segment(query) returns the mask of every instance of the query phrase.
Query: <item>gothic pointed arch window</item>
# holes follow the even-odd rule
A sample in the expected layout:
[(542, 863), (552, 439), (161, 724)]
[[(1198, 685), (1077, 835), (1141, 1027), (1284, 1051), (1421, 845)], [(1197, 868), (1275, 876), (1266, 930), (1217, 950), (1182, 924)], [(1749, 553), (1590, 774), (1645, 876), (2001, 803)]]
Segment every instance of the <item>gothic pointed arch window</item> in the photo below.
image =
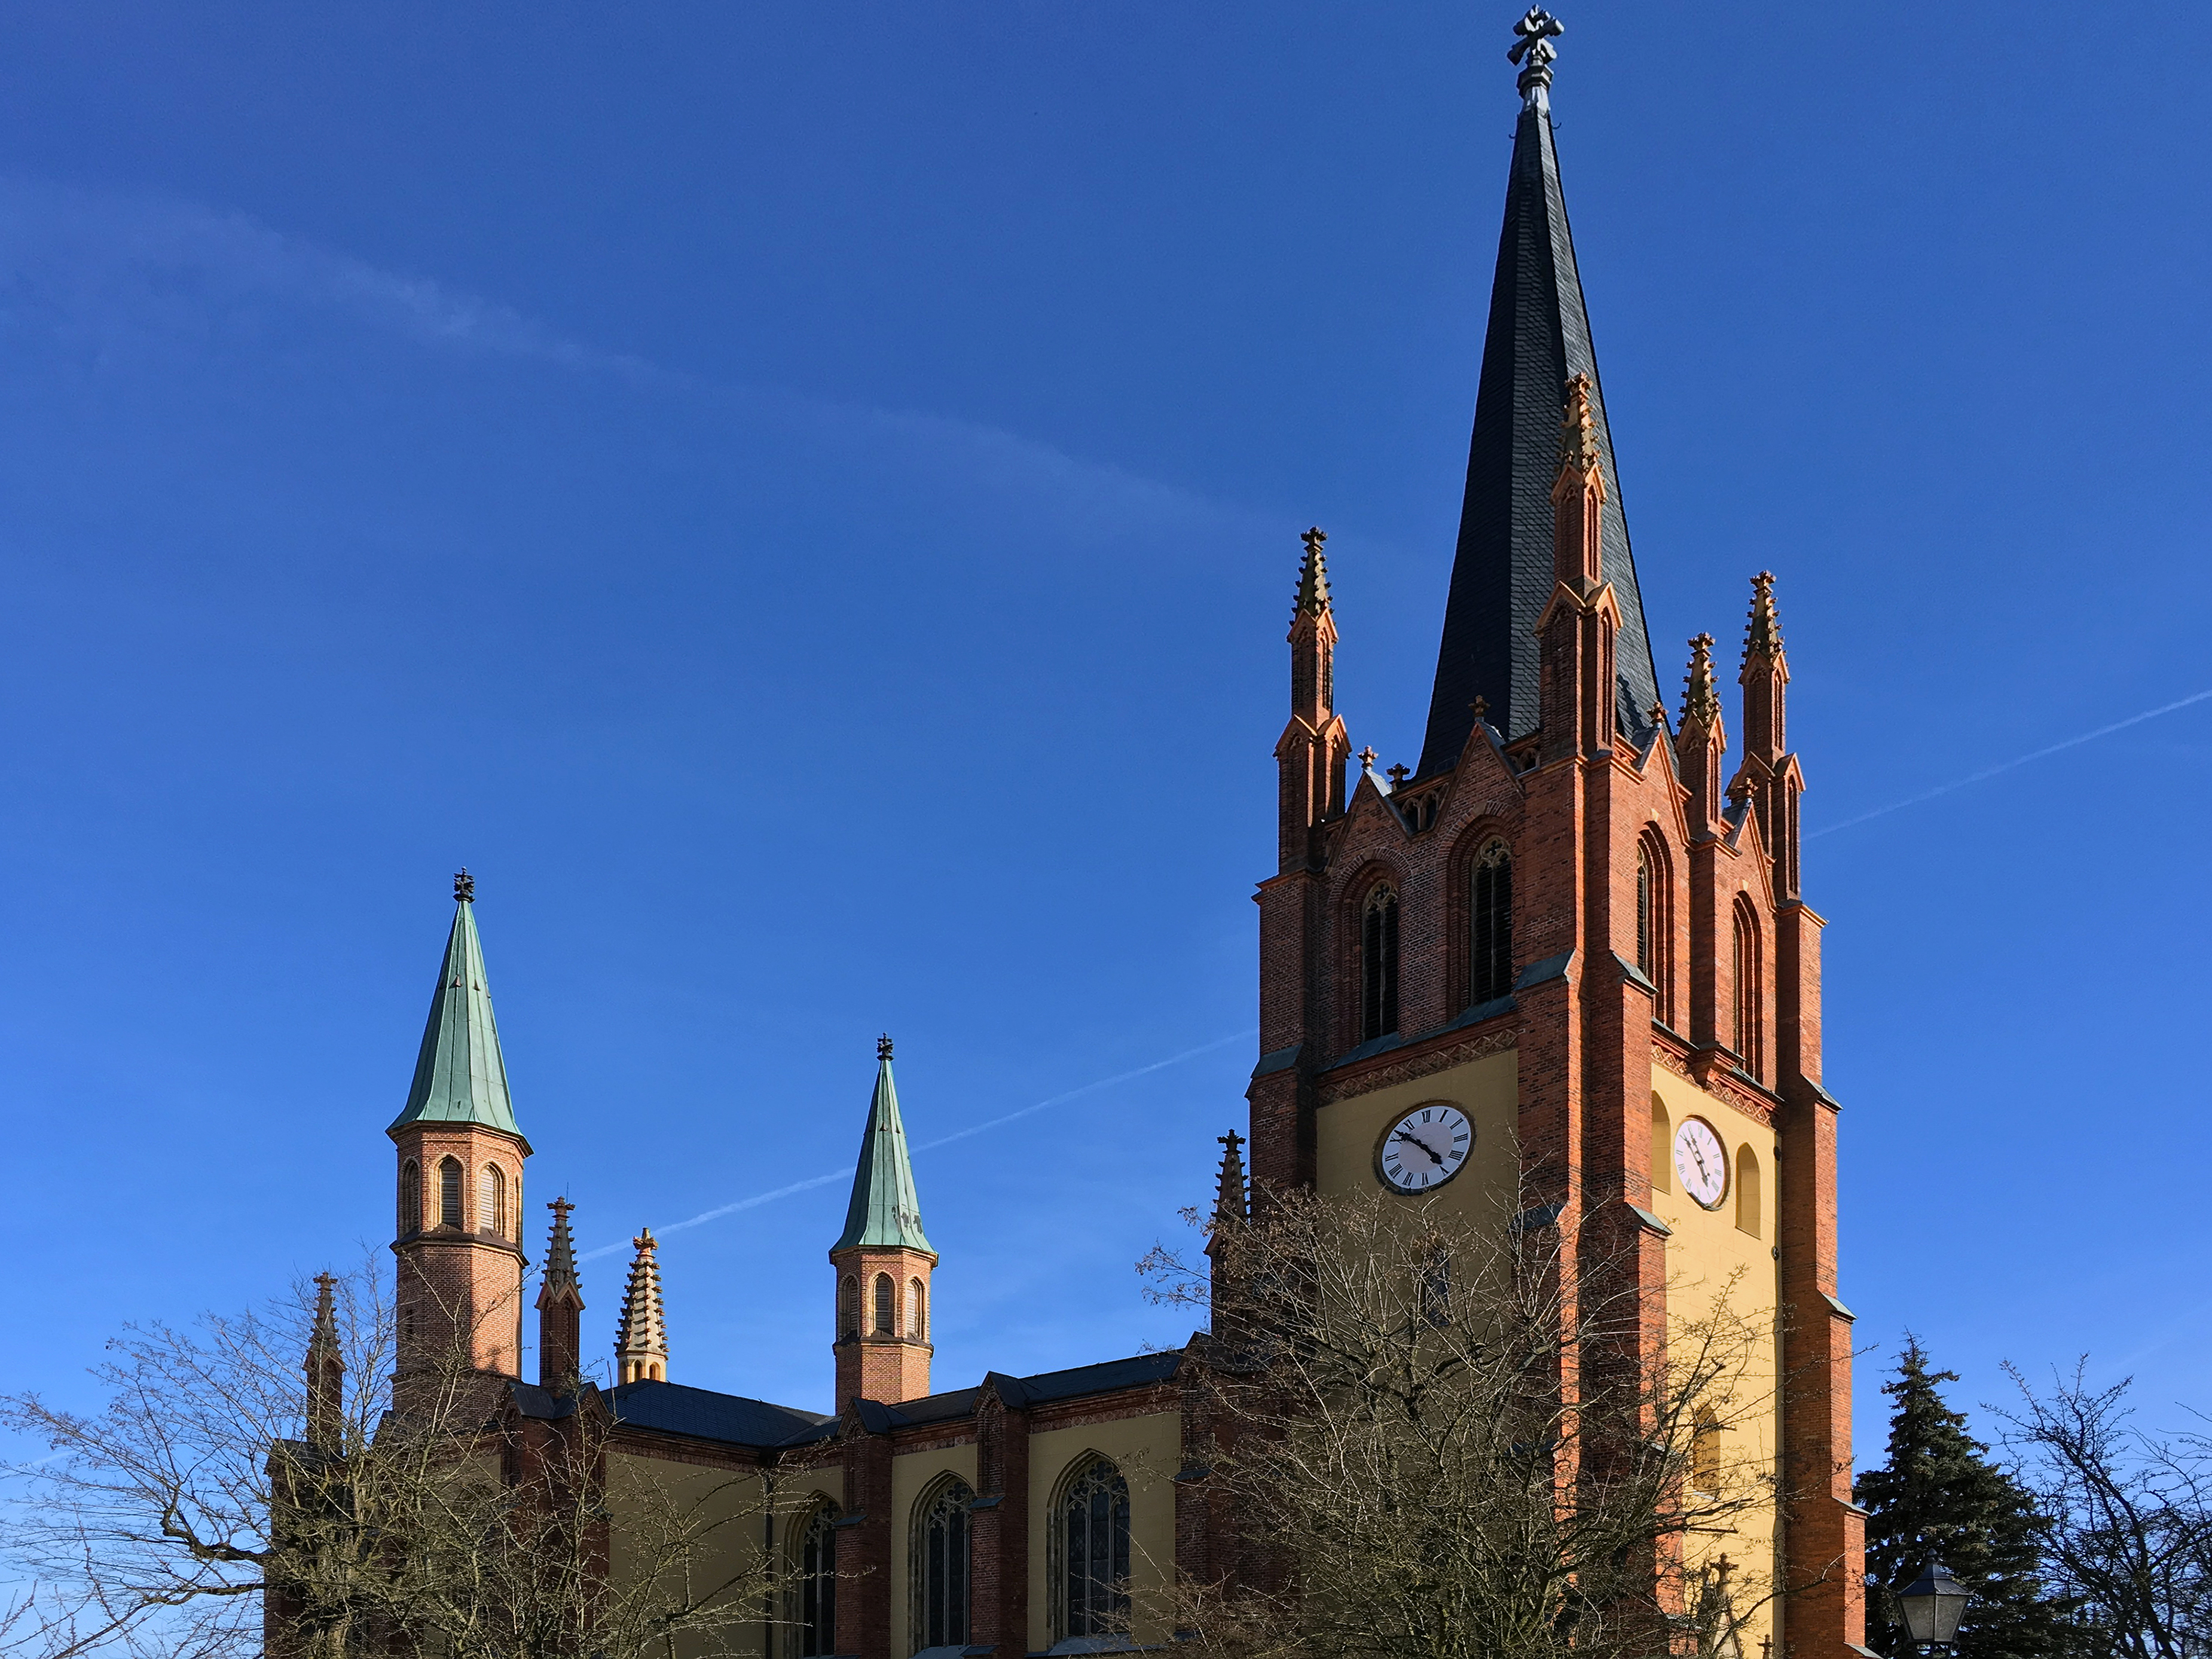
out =
[(421, 1169), (416, 1162), (410, 1158), (404, 1162), (401, 1169), (398, 1197), (398, 1231), (403, 1237), (421, 1231), (422, 1214), (422, 1191)]
[(918, 1276), (911, 1280), (908, 1288), (908, 1334), (917, 1340), (927, 1340), (927, 1287)]
[(439, 1202), (439, 1225), (459, 1230), (465, 1227), (465, 1171), (458, 1158), (447, 1155), (439, 1164), (440, 1194)]
[(1396, 1032), (1398, 1026), (1399, 898), (1393, 886), (1383, 881), (1370, 888), (1362, 906), (1360, 940), (1360, 1041), (1364, 1042)]
[(1130, 1549), (1130, 1507), (1128, 1484), (1112, 1461), (1094, 1455), (1078, 1464), (1063, 1483), (1053, 1516), (1055, 1638), (1060, 1640), (1126, 1636), (1129, 1602)]
[(1757, 915), (1749, 901), (1740, 895), (1734, 908), (1733, 946), (1734, 1012), (1733, 1045), (1743, 1070), (1756, 1080), (1765, 1081), (1765, 1007), (1762, 942)]
[(787, 1617), (791, 1629), (791, 1659), (821, 1659), (836, 1652), (836, 1506), (824, 1501), (802, 1517), (792, 1534), (791, 1588)]
[(965, 1646), (969, 1639), (969, 1506), (974, 1499), (973, 1489), (957, 1477), (948, 1476), (929, 1490), (917, 1506), (912, 1533), (913, 1641), (915, 1650)]
[(480, 1231), (502, 1237), (507, 1234), (507, 1183), (503, 1171), (495, 1164), (488, 1164), (484, 1170), (480, 1196)]
[(889, 1273), (878, 1273), (873, 1283), (873, 1334), (885, 1336), (895, 1335), (896, 1332), (896, 1291), (895, 1282)]
[(1638, 837), (1637, 854), (1636, 924), (1636, 962), (1638, 969), (1654, 988), (1653, 1018), (1673, 1026), (1674, 917), (1671, 868), (1664, 847), (1655, 830), (1648, 829)]
[(1512, 867), (1510, 850), (1504, 840), (1493, 839), (1481, 847), (1472, 861), (1468, 890), (1470, 932), (1468, 1005), (1473, 1006), (1504, 998), (1511, 993), (1514, 973)]

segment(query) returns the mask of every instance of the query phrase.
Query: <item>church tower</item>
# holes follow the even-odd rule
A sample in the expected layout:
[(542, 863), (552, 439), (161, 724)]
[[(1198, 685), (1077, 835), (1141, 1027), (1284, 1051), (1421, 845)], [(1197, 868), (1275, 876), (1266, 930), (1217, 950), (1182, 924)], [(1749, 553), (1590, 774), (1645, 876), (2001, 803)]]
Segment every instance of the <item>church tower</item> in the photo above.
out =
[(464, 1372), (520, 1379), (524, 1258), (520, 1242), (524, 1165), (531, 1150), (514, 1116), (473, 911), (473, 881), (465, 870), (454, 878), (456, 908), (406, 1105), (387, 1131), (397, 1149), (398, 1364), (404, 1399), (406, 1380)]
[(1692, 641), (1687, 697), (1674, 729), (1660, 701), (1609, 423), (1564, 201), (1549, 105), (1557, 21), (1534, 9), (1516, 27), (1521, 101), (1478, 388), (1463, 508), (1419, 765), (1360, 769), (1348, 799), (1332, 663), (1338, 620), (1322, 568), (1320, 532), (1308, 532), (1290, 635), (1290, 720), (1279, 744), (1279, 870), (1261, 884), (1261, 1054), (1249, 1086), (1251, 1189), (1395, 1194), (1555, 1233), (1563, 1272), (1605, 1275), (1656, 1316), (1629, 1364), (1661, 1364), (1665, 1321), (1726, 1304), (1764, 1334), (1746, 1364), (1762, 1406), (1726, 1449), (1784, 1495), (1725, 1542), (1778, 1593), (1738, 1632), (1744, 1652), (1762, 1637), (1796, 1659), (1843, 1659), (1863, 1641), (1863, 1518), (1850, 1499), (1850, 1313), (1837, 1298), (1836, 1103), (1820, 1085), (1819, 939), (1823, 922), (1800, 896), (1797, 803), (1804, 773), (1784, 742), (1785, 664), (1770, 574), (1756, 577), (1741, 672), (1742, 761), (1723, 793), (1727, 739), (1708, 635)]
[(930, 1391), (930, 1279), (937, 1258), (924, 1233), (892, 1073), (892, 1042), (886, 1035), (878, 1042), (878, 1070), (860, 1153), (845, 1226), (829, 1255), (836, 1273), (836, 1405), (842, 1411), (856, 1398), (889, 1404), (922, 1397)]

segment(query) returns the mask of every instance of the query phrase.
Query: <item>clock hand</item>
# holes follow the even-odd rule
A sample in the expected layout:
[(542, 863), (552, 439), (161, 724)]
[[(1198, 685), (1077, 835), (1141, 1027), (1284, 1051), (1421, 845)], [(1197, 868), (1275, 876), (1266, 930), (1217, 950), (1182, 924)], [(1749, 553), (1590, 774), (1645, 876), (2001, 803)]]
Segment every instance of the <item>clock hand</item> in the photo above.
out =
[(1443, 1159), (1422, 1140), (1401, 1128), (1396, 1132), (1395, 1139), (1407, 1141), (1421, 1151), (1431, 1159), (1431, 1163), (1442, 1168)]

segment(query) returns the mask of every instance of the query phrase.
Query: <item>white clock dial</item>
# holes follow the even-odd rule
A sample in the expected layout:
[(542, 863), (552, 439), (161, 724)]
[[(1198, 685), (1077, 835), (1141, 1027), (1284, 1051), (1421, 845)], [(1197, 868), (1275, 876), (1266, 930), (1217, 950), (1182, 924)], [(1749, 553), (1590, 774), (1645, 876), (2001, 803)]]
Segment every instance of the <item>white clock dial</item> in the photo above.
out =
[(1707, 1209), (1718, 1208), (1728, 1189), (1729, 1177), (1725, 1152), (1717, 1133), (1705, 1120), (1692, 1116), (1683, 1122), (1674, 1138), (1673, 1153), (1675, 1169), (1686, 1192), (1698, 1203)]
[(1432, 1189), (1457, 1174), (1470, 1153), (1474, 1136), (1474, 1125), (1459, 1109), (1442, 1103), (1415, 1108), (1390, 1126), (1377, 1152), (1377, 1167), (1385, 1185), (1401, 1193), (1418, 1193)]

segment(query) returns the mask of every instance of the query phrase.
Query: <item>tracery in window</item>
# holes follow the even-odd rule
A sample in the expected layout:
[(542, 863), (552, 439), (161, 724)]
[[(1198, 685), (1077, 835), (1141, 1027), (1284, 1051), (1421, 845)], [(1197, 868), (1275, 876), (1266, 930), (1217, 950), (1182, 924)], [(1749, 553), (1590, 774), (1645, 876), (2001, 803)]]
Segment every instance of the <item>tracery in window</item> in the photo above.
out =
[(1478, 852), (1473, 862), (1469, 888), (1469, 1006), (1477, 1006), (1510, 995), (1513, 981), (1512, 869), (1510, 852), (1504, 842), (1493, 839)]
[(794, 1659), (814, 1659), (836, 1653), (836, 1532), (835, 1507), (826, 1504), (817, 1508), (796, 1529), (795, 1570), (790, 1612)]
[(460, 1230), (466, 1225), (464, 1192), (464, 1169), (458, 1159), (449, 1156), (441, 1159), (439, 1168), (440, 1185), (440, 1225)]
[(1395, 1032), (1398, 1028), (1398, 961), (1399, 901), (1394, 889), (1385, 883), (1376, 885), (1369, 893), (1363, 907), (1361, 929), (1361, 1042), (1366, 1042)]
[(969, 1638), (969, 1506), (975, 1496), (971, 1488), (957, 1478), (947, 1479), (926, 1497), (918, 1509), (913, 1532), (914, 1644), (915, 1650), (965, 1645)]
[(1097, 1456), (1078, 1468), (1065, 1486), (1055, 1512), (1054, 1541), (1057, 1556), (1056, 1635), (1059, 1639), (1124, 1635), (1129, 1602), (1129, 1493), (1126, 1480), (1110, 1461)]

